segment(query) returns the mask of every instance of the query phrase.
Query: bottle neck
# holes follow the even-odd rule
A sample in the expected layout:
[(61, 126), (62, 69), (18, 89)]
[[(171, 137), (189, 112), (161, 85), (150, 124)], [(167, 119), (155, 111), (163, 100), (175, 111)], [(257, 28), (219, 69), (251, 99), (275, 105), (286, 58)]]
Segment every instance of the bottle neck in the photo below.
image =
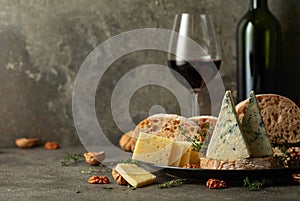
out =
[(251, 10), (254, 10), (258, 8), (268, 9), (268, 7), (267, 0), (251, 0), (250, 7)]

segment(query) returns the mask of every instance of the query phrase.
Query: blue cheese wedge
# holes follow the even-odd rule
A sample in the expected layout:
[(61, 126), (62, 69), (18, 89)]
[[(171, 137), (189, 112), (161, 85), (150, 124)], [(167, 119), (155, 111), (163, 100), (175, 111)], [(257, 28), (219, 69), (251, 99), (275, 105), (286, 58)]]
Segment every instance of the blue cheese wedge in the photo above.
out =
[(250, 157), (250, 153), (248, 149), (247, 143), (243, 134), (238, 118), (233, 101), (232, 96), (230, 91), (226, 91), (222, 104), (219, 116), (208, 147), (206, 155), (207, 158), (218, 160), (234, 160), (246, 158)]
[(242, 122), (242, 128), (252, 157), (261, 157), (272, 156), (273, 154), (272, 148), (268, 136), (260, 111), (257, 101), (257, 100), (253, 91), (251, 91), (250, 94), (247, 107), (246, 107)]

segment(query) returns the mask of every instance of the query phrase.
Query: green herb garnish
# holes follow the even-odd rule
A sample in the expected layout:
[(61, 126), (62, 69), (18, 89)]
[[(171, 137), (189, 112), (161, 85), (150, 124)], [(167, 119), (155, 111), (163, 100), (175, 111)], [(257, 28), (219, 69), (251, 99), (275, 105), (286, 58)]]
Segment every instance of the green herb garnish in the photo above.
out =
[(82, 157), (84, 157), (80, 154), (76, 154), (68, 153), (67, 154), (61, 162), (61, 166), (68, 166), (70, 161), (77, 162), (78, 162), (82, 161)]
[(265, 179), (257, 180), (249, 181), (251, 180), (247, 177), (243, 180), (244, 182), (244, 187), (246, 187), (250, 190), (254, 191), (261, 190), (268, 182), (269, 181)]
[(172, 180), (171, 180), (165, 183), (161, 184), (158, 185), (158, 188), (161, 189), (174, 187), (182, 185), (184, 182), (185, 181), (187, 180), (183, 179), (174, 179)]
[[(194, 151), (200, 151), (203, 145), (203, 142), (201, 142), (205, 139), (206, 133), (205, 135), (205, 131), (201, 131), (201, 133), (198, 129), (197, 134), (197, 136), (194, 136), (192, 140), (191, 139), (192, 145), (192, 147)], [(210, 125), (208, 124), (204, 124), (204, 127), (209, 130), (210, 130)]]
[(283, 135), (282, 134), (274, 137), (275, 139), (271, 144), (273, 148), (278, 148), (282, 154), (282, 155), (279, 156), (277, 155), (274, 156), (278, 159), (279, 164), (283, 167), (300, 167), (299, 159), (295, 153), (295, 150), (291, 149), (293, 150), (289, 151), (289, 148), (293, 146), (289, 145), (287, 140), (285, 140)]
[(200, 151), (203, 145), (204, 144), (200, 141), (199, 140), (197, 136), (194, 136), (193, 140), (192, 141), (192, 147), (193, 151)]
[(99, 172), (100, 170), (93, 167), (94, 168), (91, 167), (89, 168), (88, 168), (87, 172), (86, 170), (82, 170), (81, 173), (84, 174), (90, 174), (94, 172)]

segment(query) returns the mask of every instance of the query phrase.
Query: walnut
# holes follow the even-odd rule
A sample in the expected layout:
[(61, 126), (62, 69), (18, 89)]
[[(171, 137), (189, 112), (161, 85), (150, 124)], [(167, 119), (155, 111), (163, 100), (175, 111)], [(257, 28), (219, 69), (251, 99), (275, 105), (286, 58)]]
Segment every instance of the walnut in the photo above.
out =
[(122, 185), (127, 185), (128, 183), (115, 169), (114, 167), (112, 170), (112, 175), (114, 179), (117, 183), (117, 184)]
[(105, 157), (105, 152), (103, 151), (99, 152), (92, 152), (84, 153), (84, 155), (86, 162), (93, 166), (99, 165), (104, 159)]
[(20, 148), (30, 148), (35, 146), (38, 141), (38, 138), (19, 138), (15, 140), (15, 144)]
[(55, 150), (60, 148), (60, 145), (56, 142), (47, 142), (46, 144), (45, 142), (44, 148), (48, 150)]
[(206, 183), (206, 186), (211, 189), (216, 189), (227, 188), (227, 183), (226, 185), (225, 181), (216, 179), (211, 178), (213, 179), (209, 179)]
[(300, 183), (300, 172), (292, 174), (293, 180), (298, 183)]
[(122, 149), (126, 151), (132, 151), (133, 153), (135, 145), (136, 141), (136, 138), (132, 136), (131, 135), (133, 131), (131, 131), (122, 135), (119, 141), (119, 144)]
[(189, 164), (187, 164), (184, 166), (182, 167), (187, 168), (200, 168), (199, 164), (187, 163)]
[(108, 184), (109, 182), (109, 180), (107, 176), (92, 176), (88, 179), (88, 183), (91, 184)]

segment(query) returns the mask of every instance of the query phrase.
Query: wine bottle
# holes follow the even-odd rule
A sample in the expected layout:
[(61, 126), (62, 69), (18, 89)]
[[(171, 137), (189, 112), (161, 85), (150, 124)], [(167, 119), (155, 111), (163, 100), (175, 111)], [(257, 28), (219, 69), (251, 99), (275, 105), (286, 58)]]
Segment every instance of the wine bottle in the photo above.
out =
[(251, 90), (255, 91), (256, 94), (263, 93), (276, 93), (278, 89), (278, 70), (280, 66), (281, 30), (279, 22), (277, 20), (269, 10), (268, 7), (267, 0), (250, 0), (250, 7), (247, 13), (241, 19), (237, 27), (237, 91), (238, 95), (237, 100), (238, 102), (244, 100), (248, 97)]

